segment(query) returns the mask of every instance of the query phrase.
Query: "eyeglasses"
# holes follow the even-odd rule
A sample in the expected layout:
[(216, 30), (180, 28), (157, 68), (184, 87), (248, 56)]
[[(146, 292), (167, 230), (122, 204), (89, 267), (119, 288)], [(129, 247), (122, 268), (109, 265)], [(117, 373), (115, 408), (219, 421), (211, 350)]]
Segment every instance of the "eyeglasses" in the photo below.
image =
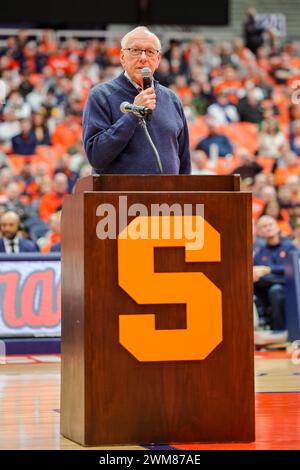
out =
[(152, 58), (156, 56), (160, 51), (155, 49), (144, 49), (130, 48), (129, 48), (122, 49), (129, 51), (131, 55), (136, 57), (141, 55), (144, 51), (146, 55), (146, 56), (150, 58)]

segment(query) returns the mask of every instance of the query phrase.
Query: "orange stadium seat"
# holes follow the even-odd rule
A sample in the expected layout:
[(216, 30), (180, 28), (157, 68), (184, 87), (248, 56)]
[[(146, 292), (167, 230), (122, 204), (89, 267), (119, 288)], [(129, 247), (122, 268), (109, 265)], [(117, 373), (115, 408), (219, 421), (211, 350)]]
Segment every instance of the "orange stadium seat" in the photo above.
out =
[(228, 137), (234, 146), (235, 147), (235, 151), (239, 148), (244, 147), (248, 148), (251, 152), (255, 153), (257, 149), (258, 145), (258, 130), (256, 124), (243, 122), (238, 122), (219, 126), (219, 131)]
[(35, 155), (29, 155), (24, 156), (24, 155), (11, 154), (8, 158), (13, 172), (14, 172), (15, 175), (19, 175), (25, 163), (29, 161), (32, 162), (35, 156)]
[(196, 121), (190, 124), (189, 123), (189, 128), (190, 142), (191, 148), (195, 148), (195, 147), (199, 141), (207, 136), (208, 132), (208, 128), (205, 122), (205, 120), (203, 116), (199, 116), (196, 120)]

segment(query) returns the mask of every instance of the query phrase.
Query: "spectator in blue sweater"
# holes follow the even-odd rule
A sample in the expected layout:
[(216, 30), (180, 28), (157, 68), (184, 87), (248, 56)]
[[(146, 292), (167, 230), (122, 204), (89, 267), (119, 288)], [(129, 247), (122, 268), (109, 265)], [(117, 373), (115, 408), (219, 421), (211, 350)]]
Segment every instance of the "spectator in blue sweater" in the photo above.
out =
[(12, 146), (14, 154), (25, 155), (33, 155), (35, 152), (37, 141), (36, 136), (32, 128), (31, 119), (22, 119), (20, 123), (21, 129), (21, 133), (12, 138)]
[[(271, 328), (276, 331), (285, 330), (285, 272), (284, 268), (287, 255), (290, 251), (298, 249), (288, 238), (281, 239), (278, 225), (273, 217), (266, 215), (260, 218), (257, 224), (257, 228), (260, 236), (264, 238), (265, 244), (261, 246), (257, 245), (254, 249), (254, 289), (255, 299), (259, 315), (263, 317), (271, 313)], [(270, 269), (262, 269), (267, 267)]]
[(218, 133), (218, 127), (214, 120), (210, 118), (206, 120), (208, 127), (208, 135), (197, 144), (195, 150), (202, 150), (211, 158), (220, 157), (224, 157), (233, 153), (233, 147), (229, 139), (225, 135)]
[(137, 117), (131, 113), (122, 114), (120, 107), (121, 103), (125, 101), (152, 109), (152, 117), (147, 123), (149, 133), (158, 151), (162, 162), (163, 172), (167, 174), (190, 173), (191, 168), (189, 146), (189, 139), (187, 125), (182, 106), (176, 94), (152, 79), (152, 86), (144, 90), (141, 70), (145, 67), (150, 68), (152, 77), (159, 64), (161, 57), (161, 45), (157, 36), (144, 27), (138, 27), (125, 35), (121, 42), (120, 60), (124, 71), (119, 77), (103, 84), (96, 85), (90, 92), (84, 112), (83, 119), (83, 140), (86, 153), (94, 173), (127, 174), (157, 174), (159, 170), (151, 147)]

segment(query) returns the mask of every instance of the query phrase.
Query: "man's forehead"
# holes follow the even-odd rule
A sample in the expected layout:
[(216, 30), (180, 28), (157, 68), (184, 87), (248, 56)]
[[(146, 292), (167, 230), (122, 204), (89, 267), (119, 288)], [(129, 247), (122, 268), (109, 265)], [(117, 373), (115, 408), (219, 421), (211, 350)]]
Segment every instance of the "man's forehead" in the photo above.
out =
[(266, 221), (261, 224), (261, 228), (264, 228), (270, 226), (270, 225), (276, 227), (277, 225), (275, 221), (269, 220), (267, 221)]
[(157, 41), (155, 37), (153, 35), (145, 33), (141, 33), (137, 34), (134, 34), (128, 37), (128, 39), (127, 44), (134, 45), (138, 45), (138, 43), (143, 43), (148, 42), (152, 45), (157, 46)]
[(18, 218), (16, 217), (10, 216), (6, 216), (1, 219), (1, 223), (16, 223), (18, 222)]

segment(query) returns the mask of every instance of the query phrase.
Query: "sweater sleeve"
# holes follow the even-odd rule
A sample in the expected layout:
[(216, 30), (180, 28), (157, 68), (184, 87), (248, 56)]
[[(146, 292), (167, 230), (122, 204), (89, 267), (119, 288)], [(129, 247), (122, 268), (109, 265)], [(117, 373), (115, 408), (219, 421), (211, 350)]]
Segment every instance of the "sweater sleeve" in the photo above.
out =
[(83, 142), (86, 154), (91, 165), (96, 169), (100, 169), (104, 168), (117, 158), (118, 156), (126, 146), (132, 137), (138, 124), (138, 120), (133, 114), (129, 113), (124, 114), (114, 123), (112, 123), (110, 106), (101, 89), (92, 89), (88, 98), (83, 115)]

